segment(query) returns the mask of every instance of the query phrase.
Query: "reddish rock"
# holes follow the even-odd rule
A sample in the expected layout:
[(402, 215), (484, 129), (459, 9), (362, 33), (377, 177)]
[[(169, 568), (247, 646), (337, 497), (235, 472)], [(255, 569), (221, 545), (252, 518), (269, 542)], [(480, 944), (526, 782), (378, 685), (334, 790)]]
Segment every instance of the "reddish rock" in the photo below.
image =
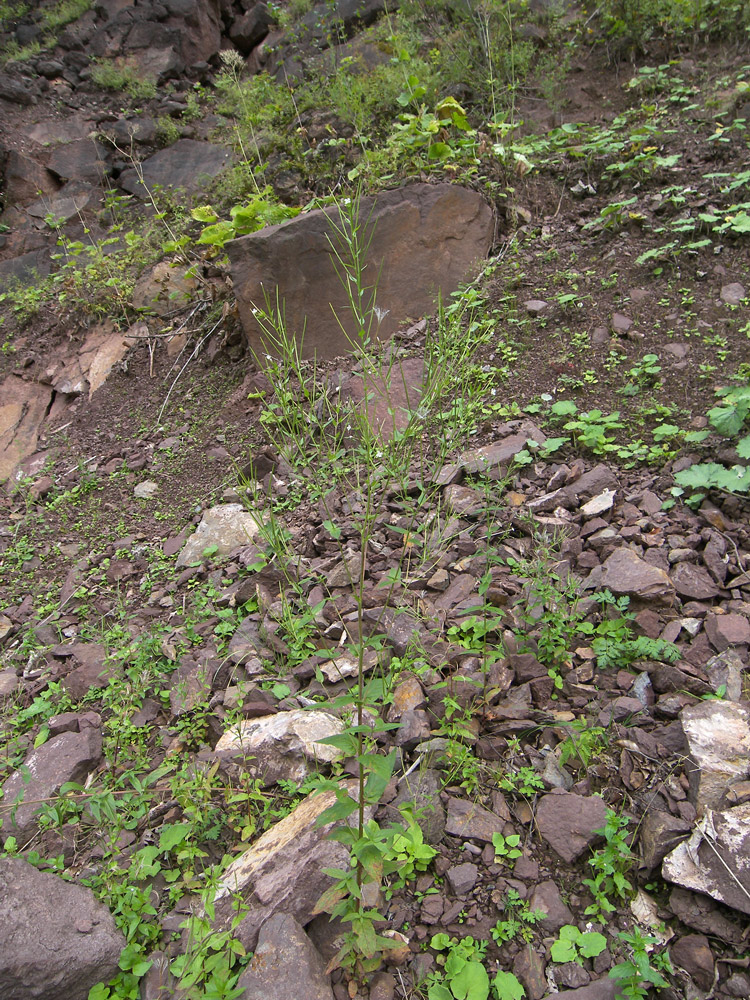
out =
[(731, 646), (742, 645), (750, 643), (750, 623), (745, 615), (735, 614), (723, 614), (711, 613), (706, 617), (705, 629), (712, 646), (720, 653)]
[(571, 863), (581, 856), (598, 838), (596, 831), (604, 827), (606, 820), (606, 806), (601, 798), (580, 796), (574, 793), (563, 792), (546, 794), (537, 805), (536, 819), (539, 832), (543, 838), (564, 861)]
[[(377, 304), (381, 312), (370, 330), (370, 336), (385, 340), (397, 330), (405, 318), (431, 313), (438, 291), (446, 298), (486, 254), (492, 240), (493, 220), (491, 209), (479, 194), (456, 185), (414, 184), (360, 201), (359, 217), (372, 237), (366, 257), (367, 282), (377, 286)], [(266, 292), (284, 303), (287, 328), (290, 334), (302, 338), (301, 356), (335, 357), (349, 352), (350, 341), (332, 315), (332, 310), (355, 341), (358, 333), (351, 320), (348, 299), (334, 267), (329, 237), (337, 241), (334, 226), (342, 226), (338, 208), (333, 205), (227, 243), (242, 324), (251, 347), (262, 356), (268, 349), (254, 310), (264, 306)]]
[(703, 991), (707, 991), (712, 988), (714, 980), (714, 960), (708, 939), (703, 935), (694, 934), (683, 936), (670, 945), (669, 952), (672, 964), (685, 970), (698, 987)]

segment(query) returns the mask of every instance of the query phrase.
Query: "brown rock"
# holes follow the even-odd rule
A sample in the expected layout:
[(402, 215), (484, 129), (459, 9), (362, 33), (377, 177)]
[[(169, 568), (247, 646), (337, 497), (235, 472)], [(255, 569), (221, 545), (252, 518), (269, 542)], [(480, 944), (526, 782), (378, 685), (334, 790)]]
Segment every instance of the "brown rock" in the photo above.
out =
[(51, 388), (31, 382), (26, 382), (12, 374), (6, 378), (0, 387), (0, 482), (7, 480), (20, 463), (35, 452), (39, 434), (50, 404)]
[[(470, 273), (489, 248), (493, 229), (492, 211), (478, 194), (458, 186), (416, 184), (361, 200), (358, 216), (372, 237), (366, 259), (368, 284), (377, 286), (377, 306), (384, 311), (373, 324), (370, 335), (384, 340), (392, 335), (406, 317), (431, 313), (438, 290), (446, 297)], [(284, 302), (287, 330), (296, 337), (305, 334), (301, 349), (302, 357), (334, 357), (348, 352), (351, 343), (332, 316), (332, 309), (355, 342), (358, 335), (351, 320), (348, 300), (335, 270), (329, 238), (337, 239), (333, 226), (342, 224), (337, 207), (317, 210), (230, 242), (227, 246), (243, 326), (252, 349), (261, 356), (269, 349), (253, 310), (264, 305), (265, 292)], [(316, 301), (322, 303), (319, 309), (311, 308)]]
[(448, 801), (448, 807), (445, 831), (452, 836), (475, 839), (490, 842), (494, 833), (502, 832), (505, 821), (495, 814), (474, 803), (451, 797)]
[(720, 653), (731, 646), (742, 645), (750, 643), (750, 621), (743, 615), (733, 613), (727, 614), (710, 613), (707, 617), (705, 623), (705, 629), (712, 646)]
[(546, 978), (544, 961), (538, 951), (529, 945), (524, 945), (514, 957), (513, 966), (513, 972), (525, 988), (527, 1000), (539, 1000), (546, 995), (548, 987)]
[(639, 831), (639, 843), (643, 863), (646, 868), (652, 869), (660, 865), (664, 858), (678, 843), (689, 835), (691, 828), (691, 824), (682, 819), (662, 811), (648, 810), (644, 816)]
[(323, 960), (298, 921), (289, 913), (277, 912), (265, 922), (259, 932), (257, 945), (252, 959), (238, 981), (238, 987), (245, 988), (241, 1000), (289, 1000), (293, 998), (304, 998), (308, 1000), (333, 1000), (333, 993)]
[(571, 990), (566, 990), (544, 996), (544, 1000), (614, 1000), (620, 991), (620, 983), (607, 975), (580, 988)]
[(65, 782), (83, 783), (89, 772), (100, 762), (102, 745), (101, 733), (98, 728), (87, 727), (80, 732), (65, 732), (30, 753), (24, 761), (27, 779), (17, 770), (3, 784), (3, 795), (0, 801), (0, 818), (4, 835), (13, 835), (20, 839), (29, 837), (38, 827), (36, 816), (46, 801), (54, 797)]
[(423, 359), (398, 359), (385, 371), (352, 378), (342, 385), (341, 399), (352, 399), (366, 419), (372, 432), (382, 441), (391, 441), (396, 433), (404, 431), (414, 419), (414, 412), (418, 409), (423, 390), (424, 364)]
[(711, 576), (706, 569), (689, 562), (680, 562), (672, 570), (670, 576), (676, 592), (681, 596), (696, 600), (710, 600), (718, 595), (719, 590)]
[(714, 960), (708, 939), (703, 935), (692, 934), (681, 937), (669, 947), (669, 952), (672, 964), (685, 970), (698, 987), (703, 991), (708, 991), (712, 988), (714, 981)]
[(0, 859), (0, 994), (4, 1000), (87, 1000), (91, 988), (98, 982), (107, 982), (117, 973), (119, 956), (126, 943), (107, 908), (96, 900), (91, 890), (38, 870), (19, 858)]
[(623, 594), (643, 599), (661, 599), (671, 603), (674, 593), (673, 586), (667, 573), (663, 570), (646, 562), (629, 548), (618, 548), (611, 554), (602, 567), (601, 588), (610, 590), (615, 594)]
[(557, 886), (552, 880), (547, 880), (536, 885), (528, 901), (530, 912), (541, 910), (546, 915), (540, 922), (541, 927), (549, 934), (557, 932), (563, 925), (576, 923), (573, 914), (563, 901)]
[(606, 806), (601, 798), (580, 796), (574, 793), (563, 792), (546, 794), (537, 805), (536, 820), (540, 835), (564, 861), (571, 863), (583, 854), (597, 839), (596, 831), (604, 827), (606, 820)]

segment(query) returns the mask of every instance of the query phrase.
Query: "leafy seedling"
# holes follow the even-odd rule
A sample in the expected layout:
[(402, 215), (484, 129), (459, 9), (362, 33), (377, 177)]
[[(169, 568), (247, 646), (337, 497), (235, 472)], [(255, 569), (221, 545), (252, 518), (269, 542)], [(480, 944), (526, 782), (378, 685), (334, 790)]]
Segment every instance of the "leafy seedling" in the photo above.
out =
[(604, 951), (607, 945), (606, 938), (600, 933), (593, 931), (582, 932), (574, 925), (564, 925), (560, 930), (558, 939), (552, 944), (550, 953), (553, 961), (561, 964), (571, 962), (582, 964), (583, 958), (595, 958)]

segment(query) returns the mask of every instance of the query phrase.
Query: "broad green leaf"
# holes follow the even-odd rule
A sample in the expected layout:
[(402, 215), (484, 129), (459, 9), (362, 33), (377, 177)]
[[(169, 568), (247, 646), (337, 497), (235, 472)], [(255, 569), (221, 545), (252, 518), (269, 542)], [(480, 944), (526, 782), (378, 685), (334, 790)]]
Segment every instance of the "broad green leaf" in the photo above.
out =
[(736, 450), (739, 457), (745, 459), (750, 459), (750, 435), (747, 435), (739, 440), (736, 445)]
[(570, 940), (565, 940), (562, 937), (552, 944), (550, 952), (552, 961), (563, 964), (569, 962), (575, 961), (577, 956), (575, 944)]
[(675, 481), (681, 486), (696, 489), (710, 488), (716, 486), (721, 477), (725, 475), (726, 471), (725, 467), (716, 463), (700, 463), (692, 466), (675, 474)]
[(717, 406), (708, 411), (708, 418), (712, 425), (724, 436), (733, 437), (739, 432), (743, 425), (748, 412), (747, 403), (730, 406)]
[(191, 824), (185, 823), (180, 823), (163, 827), (160, 834), (159, 847), (160, 851), (168, 851), (184, 841), (189, 835), (192, 828)]
[(450, 990), (442, 984), (436, 983), (429, 987), (428, 992), (428, 1000), (454, 1000), (453, 996)]
[(218, 216), (211, 205), (204, 205), (191, 210), (191, 217), (196, 221), (206, 224), (211, 224), (218, 221)]
[(577, 411), (577, 406), (572, 400), (560, 400), (552, 405), (550, 408), (551, 413), (558, 416), (574, 415)]
[(451, 980), (450, 986), (456, 1000), (487, 1000), (490, 988), (489, 977), (485, 968), (479, 961), (468, 961)]
[(598, 957), (607, 947), (607, 942), (605, 937), (601, 933), (590, 931), (582, 934), (578, 944), (581, 955), (586, 958)]
[(498, 999), (499, 1000), (521, 1000), (525, 996), (525, 992), (524, 988), (516, 976), (509, 972), (499, 971), (494, 979), (493, 983)]

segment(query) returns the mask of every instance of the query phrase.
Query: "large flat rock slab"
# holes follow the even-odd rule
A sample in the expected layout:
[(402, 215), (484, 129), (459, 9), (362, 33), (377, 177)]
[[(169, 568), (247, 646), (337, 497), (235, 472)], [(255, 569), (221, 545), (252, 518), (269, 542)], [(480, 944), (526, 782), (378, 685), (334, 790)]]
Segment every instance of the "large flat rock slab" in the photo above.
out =
[(17, 465), (35, 451), (41, 427), (48, 411), (51, 400), (51, 388), (10, 375), (0, 386), (0, 482), (7, 480), (12, 474)]
[[(444, 297), (456, 289), (461, 281), (471, 277), (478, 262), (486, 256), (492, 241), (494, 220), (490, 207), (478, 193), (456, 185), (415, 184), (360, 200), (359, 217), (362, 228), (358, 235), (360, 244), (366, 247), (364, 281), (370, 289), (377, 288), (376, 302), (380, 319), (373, 323), (370, 336), (386, 340), (406, 321), (432, 312), (439, 293)], [(254, 312), (268, 302), (282, 304), (288, 332), (300, 341), (302, 358), (328, 358), (346, 354), (357, 334), (344, 288), (337, 274), (330, 239), (338, 249), (341, 244), (334, 227), (343, 225), (338, 207), (329, 206), (227, 243), (242, 324), (252, 349), (259, 355), (270, 350)]]
[(96, 900), (91, 890), (66, 881), (50, 873), (40, 871), (20, 858), (0, 858), (0, 995), (6, 1000), (87, 1000), (91, 988), (99, 982), (107, 982), (117, 973), (120, 954), (126, 943), (107, 908)]
[(197, 191), (233, 162), (233, 155), (229, 149), (210, 143), (188, 139), (182, 139), (143, 161), (140, 165), (140, 174), (133, 168), (125, 170), (119, 178), (119, 184), (124, 190), (141, 198), (147, 198), (149, 191), (153, 192), (159, 189), (173, 188), (191, 192)]

